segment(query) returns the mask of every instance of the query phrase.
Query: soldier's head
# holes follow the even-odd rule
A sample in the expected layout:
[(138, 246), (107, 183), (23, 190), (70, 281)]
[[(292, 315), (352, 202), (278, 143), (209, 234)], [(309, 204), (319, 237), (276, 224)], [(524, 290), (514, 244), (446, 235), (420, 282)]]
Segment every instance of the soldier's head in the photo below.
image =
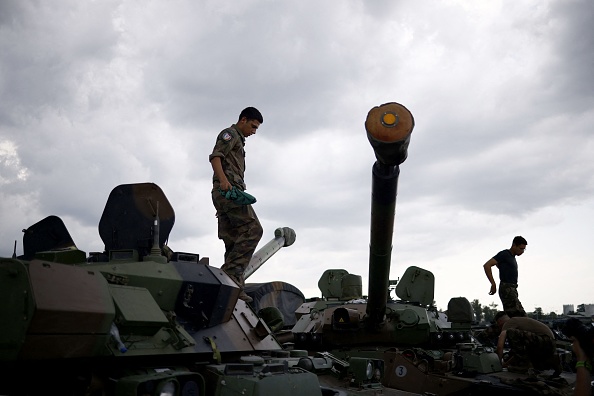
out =
[(236, 126), (242, 133), (245, 138), (254, 134), (255, 134), (258, 128), (263, 122), (263, 118), (260, 112), (256, 108), (252, 107), (246, 107), (240, 114)]
[(497, 326), (498, 326), (500, 330), (503, 326), (510, 318), (504, 311), (501, 311), (497, 312), (494, 318), (494, 321)]
[(527, 243), (526, 239), (521, 236), (515, 236), (512, 242), (512, 246), (510, 249), (510, 251), (513, 255), (518, 256), (522, 255), (525, 251), (526, 249)]

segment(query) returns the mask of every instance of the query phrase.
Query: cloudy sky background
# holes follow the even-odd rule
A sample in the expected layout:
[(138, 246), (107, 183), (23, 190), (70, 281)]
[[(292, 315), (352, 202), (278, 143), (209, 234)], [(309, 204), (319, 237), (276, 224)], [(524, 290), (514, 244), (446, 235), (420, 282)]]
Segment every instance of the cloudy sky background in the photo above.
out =
[(523, 235), (529, 242), (526, 254), (519, 258), (521, 300), (527, 310), (562, 311), (562, 304), (594, 303), (592, 284), (594, 277), (594, 28), (594, 3), (588, 0), (478, 1), (248, 1), (59, 1), (4, 0), (0, 8), (0, 255), (10, 257), (15, 239), (22, 254), (22, 230), (49, 215), (61, 216), (77, 246), (87, 252), (103, 250), (97, 228), (108, 194), (119, 184), (154, 182), (162, 188), (176, 212), (176, 221), (168, 242), (174, 250), (200, 253), (219, 267), (225, 250), (216, 235), (216, 222), (210, 196), (212, 170), (207, 159), (219, 131), (235, 122), (242, 108), (253, 105), (262, 111), (265, 123), (247, 142), (247, 190), (259, 199), (255, 207), (265, 230), (261, 245), (273, 238), (275, 227), (291, 226), (298, 235), (294, 245), (279, 251), (249, 282), (282, 280), (299, 287), (307, 297), (320, 296), (316, 283), (325, 268), (344, 268), (367, 279), (372, 165), (376, 159), (365, 135), (364, 122), (369, 109), (387, 102), (399, 102), (411, 111), (416, 121), (406, 162), (401, 165), (390, 277), (397, 280), (411, 264), (432, 271), (436, 278), (435, 301), (443, 309), (451, 297), (462, 296), (488, 304), (501, 301), (492, 295), (481, 265), (501, 249), (509, 248), (514, 235)]

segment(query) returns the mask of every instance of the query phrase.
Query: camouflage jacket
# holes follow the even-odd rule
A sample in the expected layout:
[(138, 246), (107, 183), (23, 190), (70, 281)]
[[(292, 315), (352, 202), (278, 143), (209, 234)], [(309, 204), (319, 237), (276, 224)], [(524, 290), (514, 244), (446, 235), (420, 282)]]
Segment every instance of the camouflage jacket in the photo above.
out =
[[(221, 131), (218, 136), (212, 152), (209, 157), (209, 162), (215, 157), (220, 157), (224, 173), (231, 184), (237, 187), (241, 190), (245, 190), (246, 186), (244, 181), (245, 165), (245, 138), (234, 123), (232, 126)], [(213, 184), (215, 188), (218, 187), (219, 181), (217, 177), (213, 173)]]

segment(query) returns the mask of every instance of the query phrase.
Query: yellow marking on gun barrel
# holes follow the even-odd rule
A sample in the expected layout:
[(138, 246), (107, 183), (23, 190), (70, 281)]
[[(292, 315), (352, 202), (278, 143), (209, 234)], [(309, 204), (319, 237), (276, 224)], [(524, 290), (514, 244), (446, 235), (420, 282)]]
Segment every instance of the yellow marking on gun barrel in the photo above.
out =
[(387, 113), (383, 115), (383, 123), (389, 126), (394, 125), (396, 122), (396, 116), (392, 113)]

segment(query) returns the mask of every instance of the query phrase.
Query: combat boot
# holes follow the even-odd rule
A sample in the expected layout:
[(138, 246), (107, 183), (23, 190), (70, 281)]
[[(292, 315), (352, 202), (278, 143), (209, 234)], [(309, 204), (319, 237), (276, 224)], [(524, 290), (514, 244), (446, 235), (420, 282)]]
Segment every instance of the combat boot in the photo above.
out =
[(247, 294), (242, 288), (241, 290), (238, 298), (248, 303), (252, 302), (254, 300), (248, 295)]

